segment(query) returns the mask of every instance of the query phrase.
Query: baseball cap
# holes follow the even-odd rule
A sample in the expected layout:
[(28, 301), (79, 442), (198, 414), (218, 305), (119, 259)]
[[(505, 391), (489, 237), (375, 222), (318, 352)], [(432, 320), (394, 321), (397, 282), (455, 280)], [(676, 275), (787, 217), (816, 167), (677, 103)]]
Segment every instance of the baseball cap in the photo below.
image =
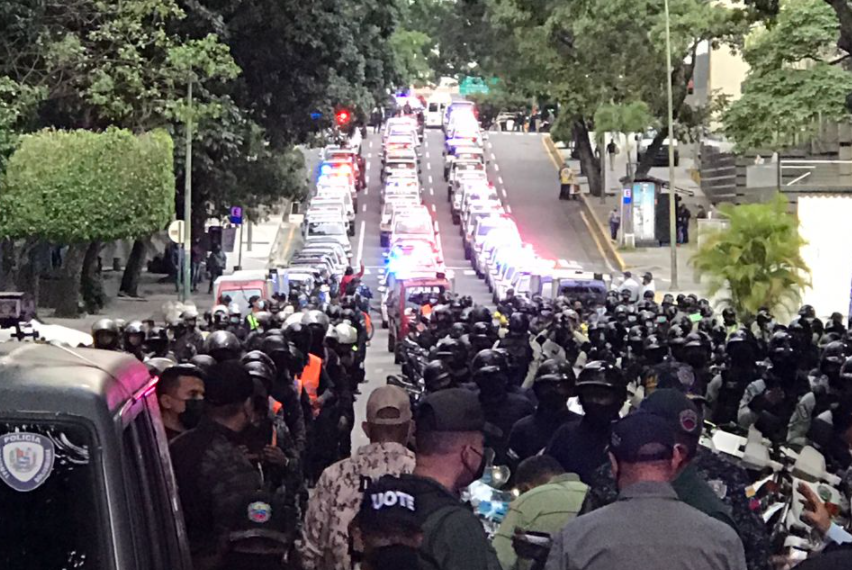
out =
[(640, 411), (655, 415), (669, 422), (671, 426), (681, 433), (688, 436), (696, 436), (701, 435), (703, 419), (700, 411), (693, 401), (689, 399), (687, 395), (677, 389), (658, 389), (642, 401)]
[(656, 415), (640, 410), (625, 417), (613, 424), (609, 448), (610, 452), (620, 461), (632, 463), (650, 462), (671, 459), (675, 443), (672, 425), (664, 419)]
[(242, 402), (251, 397), (254, 391), (254, 384), (252, 378), (243, 366), (238, 361), (225, 361), (214, 365), (208, 371), (205, 383), (205, 402), (213, 406), (223, 406)]
[(485, 425), (484, 413), (476, 393), (470, 390), (459, 388), (451, 388), (432, 393), (423, 398), (417, 408), (416, 421), (417, 432), (461, 432), (484, 431)]
[(236, 551), (242, 551), (249, 549), (256, 551), (261, 544), (266, 549), (276, 550), (284, 548), (288, 543), (288, 538), (285, 531), (287, 526), (285, 514), (286, 508), (282, 496), (259, 490), (242, 495), (238, 501), (234, 502), (234, 509), (231, 514), (229, 540)]
[[(404, 390), (396, 386), (387, 385), (375, 389), (370, 395), (367, 404), (366, 411), (368, 423), (379, 425), (399, 425), (411, 421), (412, 415), (409, 397)], [(380, 417), (380, 412), (385, 411), (384, 417)]]
[(375, 533), (389, 531), (398, 532), (398, 530), (420, 532), (422, 524), (420, 506), (417, 500), (417, 488), (415, 482), (404, 478), (387, 475), (370, 484), (364, 492), (356, 520), (361, 529)]

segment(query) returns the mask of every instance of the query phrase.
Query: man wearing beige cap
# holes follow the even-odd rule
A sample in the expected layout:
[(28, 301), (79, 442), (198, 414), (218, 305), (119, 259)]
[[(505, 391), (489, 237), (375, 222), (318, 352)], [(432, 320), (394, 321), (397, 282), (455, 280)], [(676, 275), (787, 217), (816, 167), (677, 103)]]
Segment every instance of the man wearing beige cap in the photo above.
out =
[(347, 570), (351, 568), (349, 549), (349, 526), (358, 511), (364, 490), (373, 482), (385, 475), (411, 474), (415, 465), (415, 455), (406, 448), (412, 429), (412, 414), (408, 395), (396, 386), (383, 386), (373, 391), (367, 402), (367, 420), (361, 425), (371, 443), (358, 449), (351, 457), (335, 463), (324, 470), (309, 501), (299, 549), (305, 570)]

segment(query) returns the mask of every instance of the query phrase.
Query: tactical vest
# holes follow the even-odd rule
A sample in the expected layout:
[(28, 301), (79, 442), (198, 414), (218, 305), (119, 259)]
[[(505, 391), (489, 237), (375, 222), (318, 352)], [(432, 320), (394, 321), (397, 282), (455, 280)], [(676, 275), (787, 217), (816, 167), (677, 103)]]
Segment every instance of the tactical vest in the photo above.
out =
[(312, 406), (313, 413), (315, 417), (319, 414), (319, 409), (317, 405), (320, 377), (323, 363), (322, 359), (315, 355), (309, 353), (309, 362), (300, 375), (296, 376), (296, 382), (299, 394), (301, 395), (302, 391), (306, 391)]

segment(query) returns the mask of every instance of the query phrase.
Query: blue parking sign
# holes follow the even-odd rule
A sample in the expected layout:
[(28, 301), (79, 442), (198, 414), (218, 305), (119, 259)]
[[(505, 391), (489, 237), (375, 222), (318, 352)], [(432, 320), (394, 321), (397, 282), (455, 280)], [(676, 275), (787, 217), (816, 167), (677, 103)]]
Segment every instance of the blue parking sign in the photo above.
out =
[(624, 188), (623, 191), (623, 204), (628, 205), (632, 203), (632, 189), (630, 188)]
[(229, 220), (232, 224), (236, 224), (238, 225), (242, 223), (243, 212), (242, 208), (238, 206), (233, 206), (235, 207), (231, 207), (230, 212)]

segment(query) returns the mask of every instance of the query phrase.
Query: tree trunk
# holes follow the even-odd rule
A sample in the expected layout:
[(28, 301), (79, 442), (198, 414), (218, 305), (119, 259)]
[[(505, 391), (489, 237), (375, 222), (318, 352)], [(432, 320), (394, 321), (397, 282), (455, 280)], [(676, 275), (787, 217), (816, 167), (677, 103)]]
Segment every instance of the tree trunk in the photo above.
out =
[(13, 240), (9, 239), (4, 239), (0, 244), (0, 290), (5, 291), (13, 291), (16, 287), (16, 282), (18, 259), (18, 251)]
[(91, 314), (96, 313), (105, 306), (106, 301), (106, 297), (101, 279), (101, 274), (99, 266), (99, 257), (102, 245), (100, 241), (94, 241), (89, 243), (84, 256), (80, 280), (81, 290), (86, 311)]
[(61, 295), (54, 315), (61, 318), (75, 318), (79, 316), (80, 285), (80, 278), (84, 260), (89, 244), (85, 243), (77, 243), (69, 245), (65, 256), (62, 270), (60, 274), (66, 294)]
[(654, 161), (664, 141), (668, 136), (668, 132), (667, 128), (664, 130), (660, 130), (656, 135), (649, 146), (642, 155), (635, 174), (635, 178), (646, 177), (653, 166)]
[(572, 128), (573, 135), (579, 158), (581, 165), (581, 170), (586, 176), (589, 184), (590, 192), (593, 196), (600, 196), (602, 189), (600, 173), (600, 161), (595, 155), (590, 142), (590, 137), (588, 129), (585, 123), (582, 119), (575, 119)]
[(138, 297), (138, 283), (141, 272), (147, 258), (148, 243), (149, 237), (144, 237), (135, 240), (122, 277), (120, 288), (120, 292), (132, 297)]

